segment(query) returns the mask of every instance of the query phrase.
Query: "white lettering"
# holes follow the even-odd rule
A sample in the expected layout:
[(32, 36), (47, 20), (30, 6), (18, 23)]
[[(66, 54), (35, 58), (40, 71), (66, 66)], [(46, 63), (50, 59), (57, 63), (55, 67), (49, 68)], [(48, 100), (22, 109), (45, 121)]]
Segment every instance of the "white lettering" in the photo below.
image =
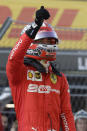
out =
[(21, 38), (13, 49), (10, 56), (10, 58), (11, 60), (15, 52), (18, 48), (19, 46), (22, 42)]
[(87, 58), (82, 59), (84, 58), (80, 57), (78, 57), (78, 69), (81, 70), (87, 70)]
[(65, 127), (65, 131), (69, 131), (69, 129), (67, 121), (64, 113), (60, 115), (62, 116), (61, 117), (63, 121)]
[(28, 92), (37, 92), (38, 88), (38, 85), (36, 84), (29, 84), (27, 91)]
[(56, 89), (51, 89), (51, 86), (47, 85), (41, 85), (33, 84), (29, 84), (28, 87), (27, 92), (32, 92), (45, 93), (49, 94), (50, 92), (54, 92), (60, 94), (60, 91)]

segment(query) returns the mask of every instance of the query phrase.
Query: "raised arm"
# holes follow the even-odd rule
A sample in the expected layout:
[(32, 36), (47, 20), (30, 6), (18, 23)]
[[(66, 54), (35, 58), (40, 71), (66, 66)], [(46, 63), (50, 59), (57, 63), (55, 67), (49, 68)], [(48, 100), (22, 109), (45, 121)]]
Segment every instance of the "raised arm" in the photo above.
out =
[(36, 11), (36, 15), (35, 20), (31, 25), (27, 25), (24, 29), (21, 36), (20, 37), (16, 44), (13, 48), (8, 58), (7, 66), (6, 67), (7, 74), (9, 79), (10, 76), (10, 80), (13, 79), (14, 79), (16, 73), (18, 76), (18, 72), (19, 73), (21, 69), (24, 64), (24, 57), (26, 53), (26, 52), (30, 45), (33, 41), (33, 40), (35, 37), (42, 24), (44, 20), (48, 19), (50, 16), (48, 11), (42, 6), (39, 10)]

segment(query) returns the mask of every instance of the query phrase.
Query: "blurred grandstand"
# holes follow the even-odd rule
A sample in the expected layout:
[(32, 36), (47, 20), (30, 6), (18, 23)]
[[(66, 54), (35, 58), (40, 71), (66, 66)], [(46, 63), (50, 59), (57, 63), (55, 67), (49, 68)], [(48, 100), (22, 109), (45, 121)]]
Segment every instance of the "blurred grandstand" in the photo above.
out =
[[(66, 74), (68, 81), (70, 86), (71, 96), (72, 109), (74, 113), (79, 110), (82, 109), (83, 109), (87, 110), (87, 29), (77, 28), (56, 27), (55, 27), (54, 27), (60, 39), (59, 49), (57, 52), (57, 65), (58, 69)], [(23, 27), (27, 24), (30, 24), (22, 21), (16, 21), (11, 18), (12, 17), (8, 17), (0, 29), (0, 102), (2, 107), (1, 110), (5, 108), (6, 107), (11, 107), (14, 111), (14, 107), (12, 107), (13, 103), (11, 94), (7, 78), (6, 73), (6, 64), (8, 57), (10, 51), (12, 47), (13, 47), (17, 40)]]

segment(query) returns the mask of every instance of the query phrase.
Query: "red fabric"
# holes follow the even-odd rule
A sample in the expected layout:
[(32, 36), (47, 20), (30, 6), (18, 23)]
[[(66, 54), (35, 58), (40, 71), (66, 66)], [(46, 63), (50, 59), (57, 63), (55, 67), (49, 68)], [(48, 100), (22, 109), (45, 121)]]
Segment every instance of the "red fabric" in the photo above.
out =
[(32, 41), (26, 34), (23, 34), (20, 38), (15, 46), (12, 50), (9, 56), (8, 61), (6, 68), (8, 78), (10, 87), (12, 92), (13, 100), (15, 105), (15, 109), (18, 121), (18, 131), (50, 131), (52, 130), (50, 129), (55, 129), (51, 131), (58, 131), (59, 131), (60, 125), (62, 121), (62, 125), (63, 131), (76, 131), (75, 128), (74, 120), (71, 108), (70, 101), (70, 95), (68, 91), (69, 87), (65, 76), (62, 73), (62, 77), (54, 75), (52, 71), (47, 73), (40, 73), (38, 74), (35, 68), (30, 66), (28, 66), (28, 67), (23, 64), (25, 54), (27, 49)]
[(0, 115), (0, 131), (3, 131), (3, 127), (1, 117), (1, 113)]

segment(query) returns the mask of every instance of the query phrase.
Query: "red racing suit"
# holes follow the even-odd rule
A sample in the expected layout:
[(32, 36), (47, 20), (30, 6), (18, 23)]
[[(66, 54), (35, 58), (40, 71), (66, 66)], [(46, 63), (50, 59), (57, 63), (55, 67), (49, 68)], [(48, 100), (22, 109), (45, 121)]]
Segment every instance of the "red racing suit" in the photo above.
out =
[(2, 117), (0, 113), (0, 130), (0, 131), (4, 131), (4, 129), (2, 123), (2, 118), (1, 117)]
[(31, 39), (24, 33), (20, 38), (12, 50), (9, 56), (8, 61), (6, 67), (7, 74), (9, 82), (9, 85), (11, 89), (17, 118), (18, 122), (18, 131), (59, 131), (60, 129), (60, 125), (62, 125), (63, 131), (76, 131), (75, 128), (74, 120), (71, 108), (70, 100), (70, 96), (68, 84), (66, 78), (62, 72), (62, 76), (58, 76), (49, 68), (50, 71), (47, 73), (41, 73), (37, 71), (35, 67), (29, 66), (25, 66), (24, 63), (24, 57), (29, 46), (32, 42), (32, 39)]

